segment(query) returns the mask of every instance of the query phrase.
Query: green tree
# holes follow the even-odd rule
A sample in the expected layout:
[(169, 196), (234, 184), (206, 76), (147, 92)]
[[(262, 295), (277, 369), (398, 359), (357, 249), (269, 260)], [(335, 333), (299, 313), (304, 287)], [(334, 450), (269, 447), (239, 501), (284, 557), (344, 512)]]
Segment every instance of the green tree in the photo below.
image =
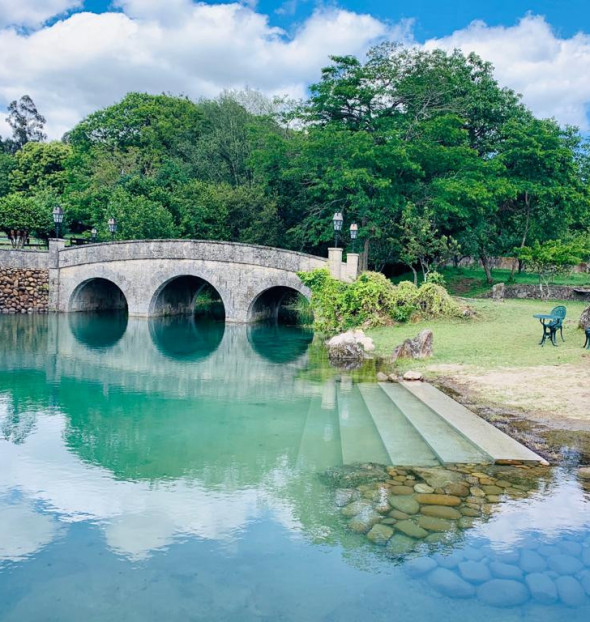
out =
[(41, 143), (30, 142), (23, 146), (14, 156), (15, 165), (10, 175), (10, 182), (13, 192), (23, 192), (31, 194), (44, 189), (50, 189), (58, 193), (63, 193), (67, 179), (67, 163), (72, 151), (70, 146), (59, 142)]
[(547, 241), (542, 244), (537, 242), (531, 247), (527, 246), (517, 249), (518, 257), (529, 267), (539, 275), (539, 285), (542, 295), (548, 294), (548, 286), (557, 275), (567, 273), (576, 265), (590, 258), (590, 239), (586, 236), (579, 236), (566, 241), (558, 240)]
[(14, 157), (8, 153), (0, 151), (0, 198), (11, 192), (11, 174), (16, 165)]
[(39, 113), (36, 106), (30, 96), (24, 94), (19, 101), (15, 100), (10, 103), (8, 107), (8, 115), (6, 119), (12, 130), (12, 139), (10, 142), (10, 147), (13, 152), (17, 151), (29, 142), (40, 142), (46, 139), (46, 135), (43, 131), (46, 120), (44, 116)]
[(116, 239), (164, 239), (177, 237), (178, 232), (170, 212), (159, 203), (142, 196), (133, 195), (121, 188), (114, 191), (109, 198), (108, 205), (100, 217), (96, 219), (102, 240), (108, 238), (107, 220), (112, 217), (117, 220), (117, 230)]
[(10, 240), (13, 247), (18, 248), (22, 247), (30, 235), (35, 235), (39, 237), (45, 237), (53, 226), (51, 211), (47, 209), (46, 204), (34, 197), (28, 196), (22, 193), (12, 193), (0, 198), (0, 226)]

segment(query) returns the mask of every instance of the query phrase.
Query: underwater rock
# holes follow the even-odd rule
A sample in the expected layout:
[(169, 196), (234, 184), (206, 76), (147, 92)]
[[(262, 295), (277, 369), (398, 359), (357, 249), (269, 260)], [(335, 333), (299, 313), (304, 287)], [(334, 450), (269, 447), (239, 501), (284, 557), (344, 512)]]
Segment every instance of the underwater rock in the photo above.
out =
[(529, 592), (527, 588), (524, 584), (513, 580), (499, 579), (494, 579), (481, 585), (477, 591), (477, 595), (480, 600), (489, 605), (497, 607), (511, 607), (524, 604), (529, 598)]
[(417, 514), (420, 508), (418, 501), (412, 496), (403, 496), (393, 495), (389, 497), (389, 502), (391, 506), (395, 509), (410, 515)]
[(584, 603), (585, 599), (584, 591), (581, 585), (574, 577), (568, 576), (560, 576), (554, 581), (560, 598), (565, 605), (572, 607), (577, 607)]
[(389, 474), (384, 466), (368, 463), (364, 464), (342, 465), (328, 469), (322, 473), (321, 478), (325, 483), (334, 487), (341, 488), (355, 487), (364, 484), (374, 482), (383, 482), (389, 480)]
[(398, 521), (395, 526), (396, 531), (400, 531), (406, 535), (413, 538), (418, 539), (425, 538), (429, 532), (419, 526), (411, 520), (405, 520), (403, 521)]
[(479, 584), (491, 580), (491, 574), (486, 564), (478, 561), (467, 561), (459, 563), (458, 568), (462, 578), (471, 583)]
[(457, 506), (461, 505), (461, 499), (458, 497), (450, 495), (434, 494), (419, 494), (415, 496), (417, 503), (423, 504), (443, 506)]
[(415, 548), (416, 544), (415, 540), (403, 534), (394, 533), (394, 534), (387, 543), (386, 548), (387, 552), (391, 555), (397, 556), (406, 554), (410, 552)]
[(444, 595), (454, 598), (470, 598), (475, 594), (475, 590), (474, 586), (467, 582), (452, 571), (445, 568), (437, 568), (428, 575), (428, 580), (432, 587)]
[(558, 596), (556, 585), (551, 578), (544, 573), (536, 572), (527, 575), (525, 581), (533, 599), (542, 604), (552, 604), (557, 600)]
[(370, 530), (367, 534), (367, 538), (376, 544), (384, 546), (388, 541), (394, 533), (394, 529), (387, 525), (381, 524), (375, 524)]
[(426, 505), (421, 508), (421, 513), (424, 515), (433, 517), (454, 520), (459, 520), (462, 516), (461, 512), (456, 509), (452, 507), (445, 506), (431, 505)]

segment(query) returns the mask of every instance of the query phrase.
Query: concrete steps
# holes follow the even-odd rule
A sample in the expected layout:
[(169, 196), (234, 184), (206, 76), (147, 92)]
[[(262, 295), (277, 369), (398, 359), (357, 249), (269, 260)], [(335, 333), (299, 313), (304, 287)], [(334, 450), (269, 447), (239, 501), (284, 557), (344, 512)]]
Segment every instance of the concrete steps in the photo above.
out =
[(396, 405), (377, 384), (358, 384), (357, 387), (372, 418), (385, 447), (390, 463), (397, 466), (435, 466), (439, 464), (438, 460), (428, 445)]
[(484, 420), (463, 406), (428, 383), (420, 382), (402, 382), (401, 385), (416, 398), (431, 409), (455, 430), (468, 439), (495, 462), (509, 460), (533, 463), (545, 462), (542, 458), (517, 441)]
[(451, 426), (432, 409), (403, 386), (396, 383), (380, 383), (379, 386), (382, 391), (403, 414), (430, 448), (442, 464), (462, 463), (490, 463), (492, 458)]
[(334, 408), (322, 408), (322, 397), (312, 397), (310, 403), (301, 438), (297, 458), (297, 468), (304, 470), (310, 470), (318, 472), (342, 463), (342, 457), (338, 418)]
[(340, 426), (340, 435), (343, 464), (349, 464), (367, 462), (374, 462), (384, 464), (389, 463), (390, 459), (382, 440), (378, 433), (372, 418), (358, 390), (361, 385), (351, 385), (347, 388), (340, 386), (337, 390), (338, 414)]

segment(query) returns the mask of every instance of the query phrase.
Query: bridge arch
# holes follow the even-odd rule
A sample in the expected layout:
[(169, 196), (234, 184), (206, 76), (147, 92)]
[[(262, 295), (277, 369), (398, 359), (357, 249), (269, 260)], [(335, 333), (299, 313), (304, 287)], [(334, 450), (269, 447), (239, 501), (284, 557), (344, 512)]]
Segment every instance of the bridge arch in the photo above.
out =
[(151, 299), (148, 313), (150, 317), (181, 315), (194, 315), (196, 301), (199, 294), (205, 291), (209, 291), (218, 298), (223, 308), (223, 314), (225, 318), (226, 305), (220, 292), (211, 282), (199, 276), (192, 274), (179, 274), (171, 277), (164, 281), (156, 290)]
[(309, 300), (309, 294), (307, 288), (292, 283), (287, 285), (282, 284), (269, 287), (260, 292), (252, 301), (249, 307), (248, 314), (248, 322), (270, 321), (275, 322), (294, 323), (294, 312), (289, 310), (289, 306), (293, 304), (299, 296)]
[(83, 281), (75, 287), (70, 297), (68, 304), (68, 311), (73, 312), (122, 311), (127, 311), (128, 307), (127, 299), (121, 287), (113, 280), (101, 277), (92, 277)]

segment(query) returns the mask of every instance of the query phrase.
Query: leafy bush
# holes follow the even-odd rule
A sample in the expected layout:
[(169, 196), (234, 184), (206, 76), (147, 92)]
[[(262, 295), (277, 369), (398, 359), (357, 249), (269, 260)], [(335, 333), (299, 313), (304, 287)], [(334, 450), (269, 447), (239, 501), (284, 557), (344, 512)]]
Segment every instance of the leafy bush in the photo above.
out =
[(370, 327), (408, 321), (416, 311), (423, 316), (430, 317), (460, 315), (460, 308), (444, 288), (436, 283), (425, 283), (419, 288), (410, 282), (403, 282), (395, 287), (382, 273), (366, 272), (360, 275), (354, 282), (347, 284), (332, 278), (327, 269), (319, 269), (311, 272), (298, 273), (300, 280), (312, 290), (311, 306), (315, 317), (314, 327), (321, 332), (333, 333), (359, 326)]

